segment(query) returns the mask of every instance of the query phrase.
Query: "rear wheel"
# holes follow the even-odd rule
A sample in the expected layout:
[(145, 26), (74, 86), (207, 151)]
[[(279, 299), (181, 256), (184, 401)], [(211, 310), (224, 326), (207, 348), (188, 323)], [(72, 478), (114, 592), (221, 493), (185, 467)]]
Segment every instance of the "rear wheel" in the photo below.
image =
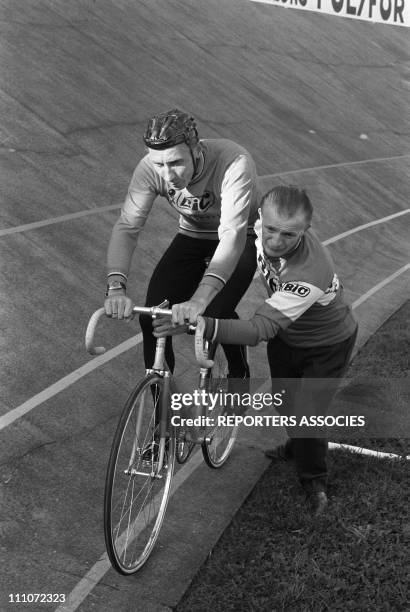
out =
[(217, 343), (211, 346), (210, 357), (215, 363), (209, 372), (208, 385), (208, 392), (219, 393), (219, 400), (212, 411), (213, 427), (208, 431), (205, 439), (202, 445), (202, 450), (205, 461), (210, 468), (219, 468), (225, 463), (231, 452), (236, 439), (238, 427), (235, 425), (227, 425), (226, 420), (232, 412), (231, 404), (226, 405), (226, 394), (228, 391), (228, 364), (222, 346)]
[(157, 540), (164, 517), (168, 501), (175, 460), (175, 438), (172, 432), (165, 436), (166, 427), (161, 424), (160, 400), (164, 385), (163, 377), (150, 373), (136, 387), (127, 400), (114, 437), (106, 477), (104, 508), (104, 523), (107, 552), (114, 569), (123, 574), (131, 574), (136, 572), (147, 560)]

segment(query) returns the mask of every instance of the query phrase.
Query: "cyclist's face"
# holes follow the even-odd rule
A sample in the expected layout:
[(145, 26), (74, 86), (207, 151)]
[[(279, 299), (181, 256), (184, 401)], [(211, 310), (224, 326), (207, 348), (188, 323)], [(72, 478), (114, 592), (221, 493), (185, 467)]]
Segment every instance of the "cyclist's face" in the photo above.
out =
[[(192, 178), (194, 171), (194, 167), (190, 149), (184, 142), (175, 146), (162, 150), (157, 150), (149, 149), (149, 157), (157, 174), (169, 184), (174, 189), (180, 190), (186, 187)], [(193, 153), (195, 157), (195, 149)]]
[(267, 256), (272, 258), (283, 257), (295, 247), (301, 237), (309, 226), (306, 220), (305, 214), (302, 211), (289, 218), (278, 213), (277, 208), (265, 204), (261, 212), (262, 222), (262, 242), (264, 251)]

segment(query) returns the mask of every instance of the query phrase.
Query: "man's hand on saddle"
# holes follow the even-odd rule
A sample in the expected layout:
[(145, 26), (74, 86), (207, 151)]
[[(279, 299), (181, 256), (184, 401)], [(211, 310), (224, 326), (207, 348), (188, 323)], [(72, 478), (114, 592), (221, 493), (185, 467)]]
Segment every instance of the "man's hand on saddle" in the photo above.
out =
[(160, 337), (176, 335), (188, 332), (189, 325), (196, 325), (198, 316), (202, 314), (206, 310), (206, 305), (205, 301), (192, 299), (180, 304), (176, 304), (172, 306), (172, 317), (157, 316), (153, 323), (154, 330), (152, 334), (156, 337)]

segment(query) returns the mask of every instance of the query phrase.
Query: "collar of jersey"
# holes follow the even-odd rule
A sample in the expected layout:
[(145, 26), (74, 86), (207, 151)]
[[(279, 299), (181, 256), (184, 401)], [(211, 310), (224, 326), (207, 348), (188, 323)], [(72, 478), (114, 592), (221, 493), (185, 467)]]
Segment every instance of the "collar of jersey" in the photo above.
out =
[(188, 186), (188, 187), (191, 185), (196, 183), (201, 177), (203, 173), (205, 166), (205, 152), (201, 142), (201, 148), (200, 152), (198, 165), (197, 169), (193, 178), (190, 182)]
[(288, 260), (299, 248), (302, 242), (303, 236), (304, 235), (302, 235), (296, 245), (288, 252), (283, 255), (280, 259), (283, 259)]

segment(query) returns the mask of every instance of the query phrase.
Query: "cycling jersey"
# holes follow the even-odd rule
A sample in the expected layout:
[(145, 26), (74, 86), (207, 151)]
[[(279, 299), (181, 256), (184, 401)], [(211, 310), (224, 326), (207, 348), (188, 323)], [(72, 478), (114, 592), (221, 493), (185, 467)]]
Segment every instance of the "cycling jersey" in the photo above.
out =
[[(258, 197), (256, 185), (256, 170), (252, 158), (244, 148), (229, 140), (223, 139), (200, 140), (201, 148), (200, 167), (190, 184), (182, 190), (174, 189), (156, 172), (148, 154), (141, 160), (134, 172), (120, 218), (114, 227), (108, 253), (108, 273), (128, 275), (132, 254), (136, 245), (138, 233), (144, 225), (156, 197), (160, 195), (166, 198), (171, 206), (180, 213), (179, 232), (195, 238), (208, 239), (221, 239), (225, 232), (235, 231), (245, 238), (248, 227), (253, 227), (257, 214)], [(233, 272), (244, 244), (244, 239), (236, 244), (234, 250), (228, 253), (217, 262), (212, 261), (204, 276), (215, 277), (223, 286)]]
[(263, 251), (261, 237), (261, 224), (258, 220), (255, 229), (258, 237), (256, 241), (258, 267), (270, 296), (258, 310), (250, 321), (220, 321), (210, 329), (207, 322), (206, 337), (213, 337), (222, 342), (238, 342), (254, 345), (263, 340), (268, 340), (277, 334), (287, 344), (297, 347), (311, 347), (332, 345), (345, 340), (353, 334), (357, 326), (350, 307), (343, 299), (343, 290), (337, 275), (330, 255), (312, 230), (308, 229), (303, 235), (299, 243), (290, 254), (273, 262), (266, 257)]

